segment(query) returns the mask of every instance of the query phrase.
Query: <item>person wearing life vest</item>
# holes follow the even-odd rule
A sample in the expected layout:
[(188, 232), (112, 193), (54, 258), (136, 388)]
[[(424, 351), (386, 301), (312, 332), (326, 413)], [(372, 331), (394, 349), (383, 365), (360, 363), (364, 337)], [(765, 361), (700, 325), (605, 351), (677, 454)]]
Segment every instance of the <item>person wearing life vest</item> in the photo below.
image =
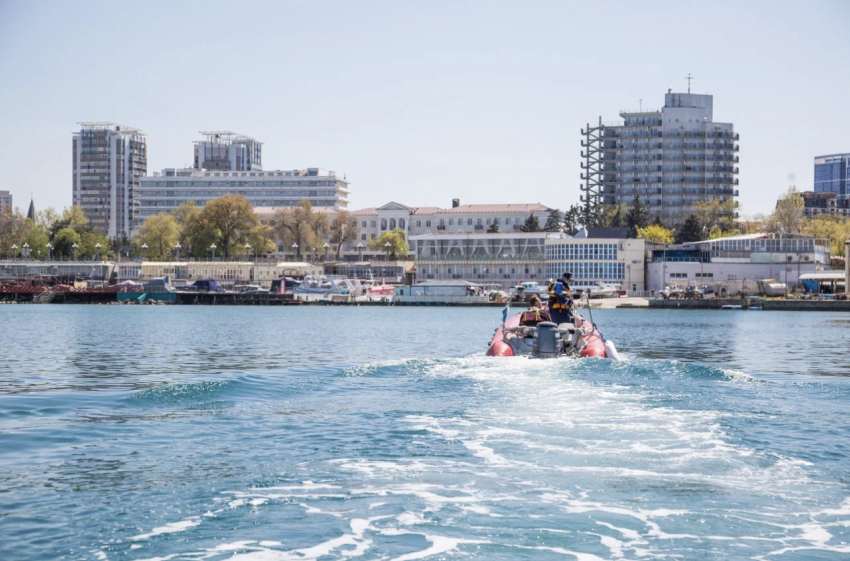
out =
[(549, 313), (543, 305), (539, 297), (535, 296), (530, 297), (530, 309), (522, 313), (520, 320), (520, 325), (525, 326), (535, 326), (541, 322), (551, 322), (552, 319)]
[(553, 321), (558, 324), (565, 323), (573, 323), (573, 303), (569, 286), (569, 282), (572, 278), (572, 274), (568, 272), (564, 272), (560, 280), (550, 285), (548, 289), (549, 295), (549, 310)]

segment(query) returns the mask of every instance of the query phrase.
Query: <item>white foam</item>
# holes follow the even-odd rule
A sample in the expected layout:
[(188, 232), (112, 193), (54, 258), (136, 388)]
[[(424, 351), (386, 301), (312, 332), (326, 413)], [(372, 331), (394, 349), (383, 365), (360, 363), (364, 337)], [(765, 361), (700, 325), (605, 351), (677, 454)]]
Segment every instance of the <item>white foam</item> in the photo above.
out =
[(196, 517), (194, 517), (189, 519), (177, 522), (169, 523), (164, 526), (155, 528), (148, 533), (135, 536), (129, 539), (134, 541), (145, 540), (158, 535), (175, 533), (184, 531), (188, 529), (200, 525), (200, 520)]

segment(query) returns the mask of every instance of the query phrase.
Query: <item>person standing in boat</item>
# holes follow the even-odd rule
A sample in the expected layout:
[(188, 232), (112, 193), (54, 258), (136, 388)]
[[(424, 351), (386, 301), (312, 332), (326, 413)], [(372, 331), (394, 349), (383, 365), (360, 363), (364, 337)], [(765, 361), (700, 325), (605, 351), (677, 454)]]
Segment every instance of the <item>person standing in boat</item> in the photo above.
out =
[(569, 283), (573, 275), (569, 272), (564, 272), (560, 280), (552, 284), (548, 289), (549, 295), (549, 309), (552, 320), (555, 324), (568, 323), (573, 323), (573, 304)]
[(520, 320), (520, 325), (527, 326), (535, 326), (541, 322), (551, 322), (552, 319), (549, 313), (543, 305), (539, 297), (535, 295), (530, 298), (530, 309), (522, 313)]

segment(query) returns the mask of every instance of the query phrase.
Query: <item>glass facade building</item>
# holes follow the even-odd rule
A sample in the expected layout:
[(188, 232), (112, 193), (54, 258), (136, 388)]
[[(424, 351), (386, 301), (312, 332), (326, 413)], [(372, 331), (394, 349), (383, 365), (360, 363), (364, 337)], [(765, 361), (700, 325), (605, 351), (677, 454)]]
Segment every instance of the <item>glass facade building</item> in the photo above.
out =
[(850, 153), (839, 154), (815, 157), (814, 166), (814, 193), (827, 192), (834, 192), (843, 197), (850, 196), (850, 192), (848, 192), (848, 183), (850, 180)]

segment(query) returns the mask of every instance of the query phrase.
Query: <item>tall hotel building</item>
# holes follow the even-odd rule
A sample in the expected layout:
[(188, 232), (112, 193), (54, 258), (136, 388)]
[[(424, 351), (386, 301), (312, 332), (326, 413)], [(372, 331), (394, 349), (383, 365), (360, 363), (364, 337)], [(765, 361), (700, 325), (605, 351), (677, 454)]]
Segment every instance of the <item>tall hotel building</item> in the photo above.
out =
[(129, 235), (137, 216), (138, 203), (137, 192), (141, 179), (147, 174), (147, 148), (144, 134), (140, 130), (111, 123), (86, 122), (81, 124), (81, 130), (72, 136), (73, 204), (81, 207), (92, 228), (113, 238)]
[(207, 133), (207, 140), (195, 142), (195, 168), (167, 168), (141, 180), (139, 191), (139, 205), (134, 227), (138, 227), (148, 216), (175, 210), (183, 203), (192, 201), (201, 207), (209, 201), (227, 194), (243, 195), (255, 207), (294, 207), (303, 199), (309, 200), (313, 207), (348, 208), (349, 181), (332, 171), (316, 168), (264, 171), (262, 167), (261, 143), (251, 138), (233, 133)]
[(623, 121), (612, 124), (604, 123), (584, 131), (585, 171), (584, 200), (591, 200), (603, 205), (632, 205), (638, 194), (653, 216), (659, 215), (667, 225), (681, 224), (699, 201), (729, 201), (738, 196), (738, 134), (734, 132), (734, 124), (713, 122), (713, 96), (687, 93), (674, 93), (670, 89), (665, 96), (665, 106), (659, 110), (621, 111)]
[(262, 143), (252, 138), (229, 131), (200, 132), (208, 138), (203, 141), (196, 141), (194, 153), (194, 168), (221, 171), (262, 171)]

